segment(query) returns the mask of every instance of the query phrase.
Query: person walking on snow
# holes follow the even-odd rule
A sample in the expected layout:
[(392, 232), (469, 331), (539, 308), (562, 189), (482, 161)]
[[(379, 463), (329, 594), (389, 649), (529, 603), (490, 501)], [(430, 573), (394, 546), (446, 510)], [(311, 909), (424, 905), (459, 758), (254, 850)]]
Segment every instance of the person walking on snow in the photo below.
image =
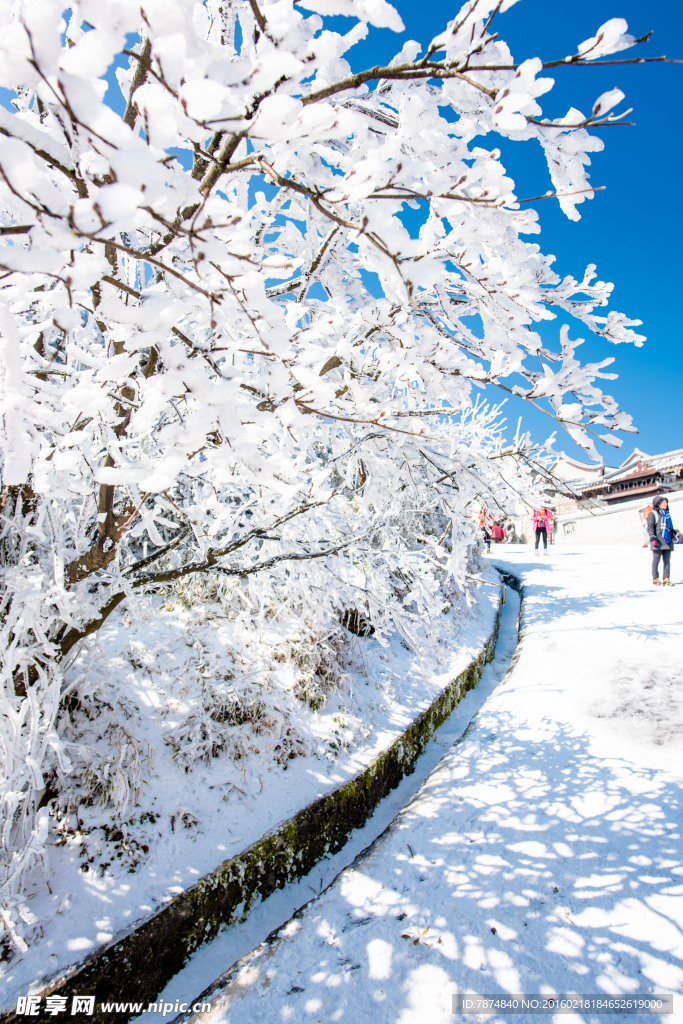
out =
[(479, 525), (482, 532), (482, 537), (487, 553), (490, 554), (491, 544), (491, 531), (493, 523), (493, 517), (482, 504), (479, 515)]
[(652, 579), (653, 585), (660, 585), (659, 572), (660, 558), (662, 563), (663, 578), (661, 582), (664, 585), (671, 585), (670, 572), (670, 566), (671, 552), (678, 535), (673, 525), (666, 497), (660, 496), (653, 500), (653, 508), (647, 519), (647, 529), (650, 540), (650, 547), (653, 553), (652, 562)]
[(552, 513), (548, 508), (534, 509), (532, 518), (535, 537), (535, 552), (537, 556), (539, 552), (539, 541), (543, 538), (544, 555), (548, 555), (548, 534), (553, 530), (554, 522)]

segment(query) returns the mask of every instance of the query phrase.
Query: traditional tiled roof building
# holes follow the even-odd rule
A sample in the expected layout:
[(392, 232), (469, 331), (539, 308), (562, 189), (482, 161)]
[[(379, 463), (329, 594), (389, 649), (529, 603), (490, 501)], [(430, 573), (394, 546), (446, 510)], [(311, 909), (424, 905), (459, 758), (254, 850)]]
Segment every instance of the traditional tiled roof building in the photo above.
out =
[(642, 543), (644, 534), (643, 514), (656, 495), (668, 493), (674, 521), (678, 525), (683, 519), (683, 448), (651, 456), (637, 449), (619, 467), (609, 467), (601, 463), (582, 463), (562, 455), (552, 468), (556, 488), (548, 500), (556, 512), (556, 539), (558, 543)]
[(571, 490), (584, 499), (596, 499), (609, 506), (637, 498), (648, 500), (659, 494), (669, 491), (683, 489), (683, 448), (653, 456), (648, 455), (637, 449), (618, 468), (607, 467), (602, 464), (583, 464), (562, 455), (553, 469), (554, 475), (566, 482)]

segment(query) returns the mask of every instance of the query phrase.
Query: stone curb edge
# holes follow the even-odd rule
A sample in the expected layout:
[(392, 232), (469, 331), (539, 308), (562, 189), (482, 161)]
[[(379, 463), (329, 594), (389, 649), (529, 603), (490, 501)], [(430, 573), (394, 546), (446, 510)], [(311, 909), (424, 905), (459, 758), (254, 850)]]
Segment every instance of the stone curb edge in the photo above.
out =
[[(75, 995), (95, 996), (94, 1014), (76, 1013), (67, 1018), (75, 1024), (122, 1024), (129, 1019), (128, 1013), (99, 1012), (100, 1002), (122, 1001), (128, 992), (136, 1003), (153, 1004), (158, 994), (198, 948), (228, 925), (245, 920), (251, 907), (295, 879), (305, 876), (324, 856), (341, 850), (352, 831), (363, 826), (381, 800), (411, 772), (432, 736), (468, 691), (476, 687), (485, 666), (494, 657), (506, 580), (502, 582), (494, 626), (481, 652), (468, 667), (449, 683), (429, 707), (414, 719), (409, 727), (354, 778), (308, 805), (236, 856), (228, 859), (190, 888), (172, 899), (160, 910), (84, 960), (59, 973), (34, 994), (67, 996), (69, 1008)], [(0, 1011), (1, 1024), (15, 1024), (20, 1019), (13, 1010)]]

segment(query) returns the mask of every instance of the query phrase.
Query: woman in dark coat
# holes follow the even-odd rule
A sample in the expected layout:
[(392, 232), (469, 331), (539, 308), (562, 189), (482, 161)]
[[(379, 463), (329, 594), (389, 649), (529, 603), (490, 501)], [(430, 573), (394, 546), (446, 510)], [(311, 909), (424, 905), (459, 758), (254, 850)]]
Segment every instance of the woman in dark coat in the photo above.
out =
[(662, 584), (671, 586), (670, 571), (670, 565), (671, 553), (674, 543), (677, 538), (677, 533), (673, 525), (668, 507), (668, 501), (666, 497), (660, 496), (653, 501), (653, 509), (649, 514), (647, 520), (647, 529), (650, 540), (650, 546), (653, 554), (652, 563), (652, 577), (653, 585), (659, 585), (659, 564), (661, 558), (663, 575)]

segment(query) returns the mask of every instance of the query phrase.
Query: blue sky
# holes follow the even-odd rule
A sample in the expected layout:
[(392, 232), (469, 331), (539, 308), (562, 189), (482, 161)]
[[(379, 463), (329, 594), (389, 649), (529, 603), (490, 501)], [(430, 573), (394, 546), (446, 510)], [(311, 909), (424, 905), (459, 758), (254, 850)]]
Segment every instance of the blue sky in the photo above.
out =
[[(554, 201), (535, 204), (541, 217), (543, 250), (557, 256), (557, 272), (579, 276), (587, 263), (596, 263), (599, 277), (615, 283), (611, 306), (644, 324), (638, 331), (648, 337), (643, 347), (587, 342), (580, 350), (585, 360), (615, 356), (619, 380), (605, 383), (607, 389), (632, 416), (640, 434), (626, 434), (620, 451), (601, 444), (597, 450), (607, 464), (618, 465), (636, 448), (652, 454), (683, 446), (683, 380), (680, 300), (683, 296), (683, 207), (678, 192), (682, 177), (683, 137), (680, 127), (679, 97), (683, 89), (683, 64), (646, 64), (642, 65), (558, 69), (552, 72), (556, 85), (542, 100), (546, 114), (560, 117), (572, 104), (587, 114), (599, 94), (617, 85), (626, 95), (625, 107), (635, 108), (626, 120), (635, 122), (635, 127), (616, 127), (600, 130), (606, 150), (592, 156), (591, 183), (607, 187), (580, 207), (581, 221), (568, 222)], [(651, 42), (616, 57), (662, 55), (683, 58), (683, 4), (676, 0), (644, 4), (639, 0), (522, 0), (495, 21), (516, 60), (537, 56), (550, 61), (568, 55), (610, 17), (624, 17), (634, 37), (654, 30)], [(390, 59), (408, 37), (426, 44), (454, 15), (461, 5), (440, 0), (393, 0), (407, 27), (404, 36), (376, 29), (348, 55), (355, 69)], [(551, 185), (540, 153), (527, 144), (519, 149), (523, 163), (509, 168), (523, 196), (544, 193)], [(521, 414), (526, 428), (540, 441), (548, 435), (550, 421), (518, 400), (510, 399), (505, 410), (512, 428)], [(582, 460), (586, 455), (560, 431), (556, 445)]]

